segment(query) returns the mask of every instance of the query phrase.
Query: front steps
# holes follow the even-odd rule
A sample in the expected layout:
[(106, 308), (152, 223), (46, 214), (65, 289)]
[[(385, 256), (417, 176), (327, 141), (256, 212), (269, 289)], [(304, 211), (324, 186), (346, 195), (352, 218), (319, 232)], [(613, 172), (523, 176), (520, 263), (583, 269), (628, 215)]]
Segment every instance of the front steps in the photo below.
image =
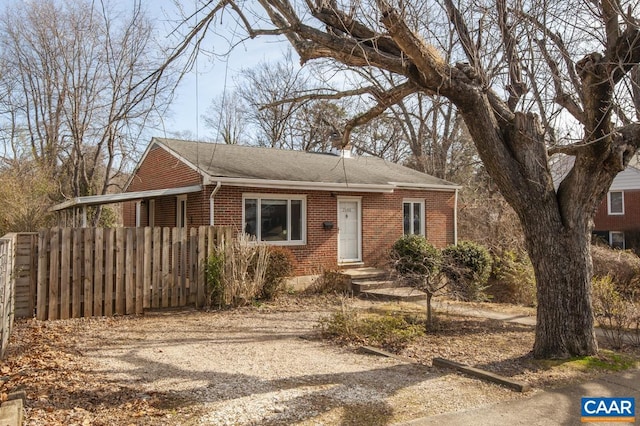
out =
[(391, 277), (389, 271), (368, 267), (348, 269), (339, 271), (350, 278), (351, 288), (355, 296), (368, 299), (383, 301), (396, 301), (417, 302), (426, 300), (426, 294), (418, 290), (408, 287), (401, 286), (398, 282)]

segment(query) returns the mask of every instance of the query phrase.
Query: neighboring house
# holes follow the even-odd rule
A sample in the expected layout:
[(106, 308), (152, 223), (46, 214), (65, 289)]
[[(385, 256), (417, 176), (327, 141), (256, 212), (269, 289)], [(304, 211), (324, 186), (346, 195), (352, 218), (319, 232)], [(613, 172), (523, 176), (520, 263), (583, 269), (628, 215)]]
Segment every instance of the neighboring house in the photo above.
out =
[(607, 195), (598, 208), (594, 221), (594, 234), (601, 238), (615, 248), (640, 250), (640, 170), (632, 166), (628, 167), (616, 176)]
[[(615, 248), (630, 249), (640, 252), (640, 169), (630, 165), (615, 177), (606, 196), (595, 213), (593, 235)], [(560, 181), (568, 172), (573, 165), (573, 157), (565, 156), (559, 158), (552, 167), (556, 187)]]
[(337, 155), (244, 146), (193, 142), (154, 138), (144, 153), (132, 175), (124, 193), (98, 197), (83, 197), (65, 203), (55, 208), (78, 211), (88, 205), (123, 201), (124, 226), (175, 226), (226, 225), (255, 236), (260, 241), (289, 248), (297, 260), (295, 270), (296, 275), (319, 274), (322, 270), (355, 265), (381, 266), (386, 263), (391, 245), (404, 233), (422, 234), (434, 245), (442, 247), (456, 242), (456, 211), (458, 186), (451, 183), (375, 157), (351, 157), (347, 151)]

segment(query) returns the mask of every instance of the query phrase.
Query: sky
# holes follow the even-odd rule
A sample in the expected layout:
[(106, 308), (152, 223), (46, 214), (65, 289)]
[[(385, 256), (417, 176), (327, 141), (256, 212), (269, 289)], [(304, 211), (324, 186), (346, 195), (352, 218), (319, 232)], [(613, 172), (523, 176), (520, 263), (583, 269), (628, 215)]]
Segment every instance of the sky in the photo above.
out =
[[(191, 138), (210, 139), (215, 136), (212, 130), (206, 128), (201, 117), (206, 111), (215, 97), (222, 95), (225, 89), (233, 91), (234, 77), (243, 68), (251, 68), (263, 61), (277, 61), (282, 58), (288, 46), (287, 42), (270, 37), (263, 37), (244, 42), (235, 47), (231, 54), (225, 58), (200, 55), (197, 61), (197, 72), (195, 68), (184, 77), (177, 89), (170, 113), (165, 116), (161, 126), (148, 132), (150, 136), (171, 136), (176, 133), (183, 135), (188, 132)], [(155, 19), (156, 29), (162, 43), (176, 44), (177, 40), (166, 36), (175, 26), (175, 22), (181, 15), (174, 4), (174, 0), (141, 0), (143, 8)], [(229, 42), (219, 37), (210, 37), (204, 45), (220, 53), (227, 51)], [(201, 0), (180, 0), (186, 13), (193, 13)], [(110, 0), (118, 9), (131, 10), (134, 0)], [(36, 0), (0, 0), (0, 13), (8, 6)], [(216, 19), (216, 25), (235, 25), (230, 18), (230, 12), (224, 12), (224, 19)], [(238, 38), (230, 37), (237, 43)]]
[[(246, 41), (236, 46), (228, 56), (223, 57), (201, 54), (198, 58), (196, 67), (183, 78), (176, 93), (176, 97), (171, 108), (171, 114), (166, 117), (163, 124), (167, 135), (174, 132), (184, 133), (189, 132), (193, 138), (208, 139), (215, 138), (214, 132), (206, 127), (202, 116), (210, 106), (213, 99), (222, 95), (225, 89), (230, 93), (234, 88), (234, 79), (242, 68), (252, 68), (265, 61), (277, 61), (282, 57), (289, 46), (287, 42), (270, 37), (261, 37)], [(159, 28), (172, 26), (166, 22), (166, 16), (176, 16), (176, 10), (172, 0), (162, 0), (153, 4), (159, 6), (151, 12), (160, 19)], [(228, 49), (228, 41), (218, 37), (211, 37), (206, 41), (205, 46), (212, 46), (215, 51), (220, 53)], [(184, 7), (188, 10), (189, 1), (183, 1)], [(191, 9), (195, 10), (195, 0), (189, 0), (193, 2)], [(156, 131), (162, 133), (163, 128)], [(159, 134), (153, 136), (166, 136)]]

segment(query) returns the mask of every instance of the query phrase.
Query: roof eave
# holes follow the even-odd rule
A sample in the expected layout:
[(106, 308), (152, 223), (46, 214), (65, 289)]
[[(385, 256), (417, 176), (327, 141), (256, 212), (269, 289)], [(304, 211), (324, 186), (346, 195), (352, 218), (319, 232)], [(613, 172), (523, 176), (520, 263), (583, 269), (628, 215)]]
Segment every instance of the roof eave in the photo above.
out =
[(77, 207), (117, 203), (128, 201), (165, 196), (178, 195), (202, 191), (202, 185), (191, 185), (193, 186), (160, 189), (141, 191), (124, 192), (115, 194), (96, 195), (92, 196), (76, 197), (51, 207), (48, 211), (58, 211), (67, 209), (73, 207)]
[(360, 184), (344, 183), (322, 182), (298, 181), (257, 179), (247, 178), (236, 178), (208, 176), (204, 182), (206, 186), (220, 182), (225, 185), (243, 187), (269, 188), (303, 190), (325, 190), (347, 192), (365, 192), (392, 193), (396, 186), (389, 184)]
[(388, 182), (391, 184), (400, 189), (414, 189), (423, 190), (446, 191), (452, 191), (459, 190), (463, 188), (462, 186), (453, 184), (439, 184), (417, 183), (395, 182)]

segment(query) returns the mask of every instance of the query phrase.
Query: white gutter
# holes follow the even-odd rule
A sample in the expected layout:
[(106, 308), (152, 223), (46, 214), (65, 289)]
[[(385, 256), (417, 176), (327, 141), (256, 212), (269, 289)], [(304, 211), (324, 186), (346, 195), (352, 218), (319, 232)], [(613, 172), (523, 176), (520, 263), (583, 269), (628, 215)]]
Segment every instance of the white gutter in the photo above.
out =
[(222, 183), (221, 181), (218, 181), (210, 196), (210, 226), (214, 226), (214, 198), (217, 193), (221, 187)]
[(243, 178), (211, 177), (209, 176), (204, 179), (204, 184), (209, 185), (220, 182), (230, 186), (247, 187), (288, 189), (299, 190), (324, 190), (349, 192), (366, 192), (393, 193), (396, 186), (392, 184), (380, 184), (376, 185), (364, 184), (334, 183), (297, 181), (273, 180)]
[(454, 225), (454, 245), (457, 245), (458, 239), (458, 231), (457, 220), (458, 200), (458, 192), (459, 192), (458, 188), (455, 189), (454, 200), (454, 209), (453, 213)]
[(436, 191), (456, 191), (463, 188), (462, 186), (451, 184), (439, 184), (417, 183), (393, 182), (388, 183), (398, 188), (407, 189), (428, 189)]

